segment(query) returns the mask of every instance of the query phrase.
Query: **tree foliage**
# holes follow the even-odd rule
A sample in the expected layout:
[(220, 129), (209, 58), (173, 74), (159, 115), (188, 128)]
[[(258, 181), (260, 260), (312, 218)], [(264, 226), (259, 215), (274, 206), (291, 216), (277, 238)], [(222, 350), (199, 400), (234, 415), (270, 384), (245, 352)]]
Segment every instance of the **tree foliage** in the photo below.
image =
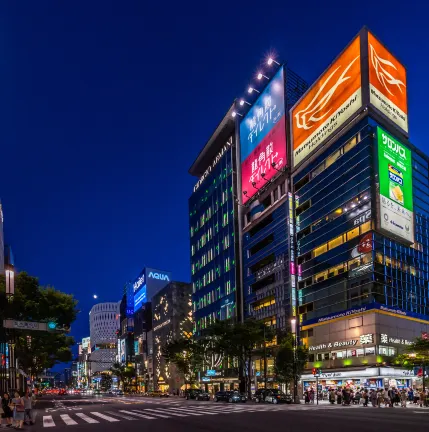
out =
[(308, 360), (308, 351), (307, 347), (300, 345), (294, 347), (294, 337), (292, 334), (288, 334), (281, 342), (276, 351), (275, 364), (274, 371), (277, 382), (284, 383), (287, 385), (292, 382), (298, 381), (298, 380), (304, 371), (306, 363)]
[(192, 385), (197, 381), (198, 373), (204, 367), (204, 363), (206, 348), (206, 344), (204, 340), (195, 340), (182, 338), (170, 341), (162, 348), (162, 354), (167, 363), (173, 363), (176, 367), (179, 373), (183, 375), (185, 383)]
[[(42, 322), (55, 321), (59, 327), (70, 327), (77, 315), (77, 302), (72, 295), (66, 294), (51, 287), (40, 286), (38, 279), (22, 271), (15, 278), (15, 293), (2, 312), (2, 318), (26, 321), (35, 321)], [(18, 330), (14, 330), (15, 336), (15, 353), (20, 368), (30, 374), (36, 375), (46, 368), (51, 368), (57, 363), (70, 361), (72, 357), (71, 348), (74, 344), (74, 339), (66, 334), (57, 332), (45, 332)], [(0, 280), (0, 285), (3, 292), (5, 283), (4, 276)]]
[(124, 391), (127, 391), (131, 384), (134, 377), (135, 377), (136, 371), (135, 373), (135, 368), (131, 366), (126, 366), (120, 363), (117, 362), (113, 364), (113, 365), (110, 369), (113, 375), (117, 377), (123, 385)]
[[(403, 367), (410, 370), (416, 367), (422, 368), (422, 375), (424, 376), (423, 370), (427, 371), (429, 366), (429, 340), (418, 337), (414, 341), (411, 345), (407, 346), (406, 351), (396, 356), (393, 362), (395, 364)], [(429, 379), (425, 378), (425, 384), (429, 384)]]
[(106, 391), (111, 389), (113, 381), (111, 374), (105, 373), (101, 373), (100, 386), (103, 391)]

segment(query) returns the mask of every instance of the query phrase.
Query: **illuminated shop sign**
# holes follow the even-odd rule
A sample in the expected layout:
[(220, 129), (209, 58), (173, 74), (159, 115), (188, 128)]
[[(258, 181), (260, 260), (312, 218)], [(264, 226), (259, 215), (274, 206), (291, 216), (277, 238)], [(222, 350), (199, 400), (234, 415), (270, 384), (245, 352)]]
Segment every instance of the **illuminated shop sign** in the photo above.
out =
[(134, 311), (136, 311), (137, 312), (141, 307), (143, 303), (146, 303), (147, 299), (146, 285), (145, 285), (138, 291), (137, 291), (134, 297)]
[(200, 178), (194, 187), (193, 192), (196, 192), (201, 185), (204, 181), (221, 159), (223, 155), (227, 152), (232, 145), (232, 138), (230, 138), (228, 142), (224, 145), (220, 151), (213, 160), (211, 164)]
[(170, 323), (172, 321), (169, 319), (167, 320), (162, 323), (158, 325), (153, 328), (153, 331), (156, 331), (162, 328)]
[(411, 345), (414, 343), (413, 342), (402, 338), (392, 337), (390, 337), (386, 334), (381, 334), (380, 337), (380, 341), (381, 343), (392, 344), (407, 345)]
[(135, 292), (144, 284), (145, 280), (145, 275), (143, 274), (135, 281), (133, 285), (134, 291)]
[(149, 272), (148, 278), (164, 281), (170, 281), (169, 277), (168, 275), (163, 273), (154, 272), (150, 271), (152, 272)]
[(359, 338), (346, 341), (338, 341), (326, 343), (321, 344), (309, 347), (309, 351), (314, 351), (326, 349), (339, 348), (343, 347), (354, 346), (359, 343), (363, 345), (375, 343), (373, 334), (366, 334), (359, 336)]

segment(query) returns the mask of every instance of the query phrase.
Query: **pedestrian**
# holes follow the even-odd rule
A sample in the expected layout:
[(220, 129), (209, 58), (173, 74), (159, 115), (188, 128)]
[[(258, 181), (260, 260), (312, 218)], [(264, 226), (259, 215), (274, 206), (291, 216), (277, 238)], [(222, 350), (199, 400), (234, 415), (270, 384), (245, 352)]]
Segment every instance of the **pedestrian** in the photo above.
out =
[(383, 398), (385, 407), (390, 406), (390, 399), (389, 392), (388, 388), (385, 388), (383, 394)]
[(423, 389), (420, 393), (419, 397), (420, 407), (421, 407), (425, 406), (426, 396), (424, 391), (423, 393)]
[(305, 391), (304, 398), (305, 404), (311, 403), (310, 402), (310, 393), (308, 389)]
[(24, 402), (20, 395), (19, 391), (15, 391), (14, 398), (12, 399), (13, 409), (13, 414), (15, 425), (15, 429), (23, 429), (24, 417), (25, 410), (24, 406)]
[(406, 408), (407, 399), (409, 398), (409, 397), (406, 390), (404, 389), (403, 388), (400, 395), (401, 403), (401, 407)]
[(394, 387), (388, 390), (389, 403), (389, 407), (393, 407), (395, 405), (393, 405), (395, 401), (396, 396)]
[(32, 393), (30, 392), (24, 396), (24, 410), (25, 408), (24, 417), (24, 424), (28, 425), (28, 421), (31, 425), (35, 424), (33, 422), (32, 414), (33, 402)]
[(337, 404), (341, 405), (342, 403), (342, 392), (340, 387), (337, 391)]
[(381, 389), (380, 388), (377, 392), (377, 407), (380, 408), (382, 403), (383, 403), (383, 394)]
[(362, 392), (363, 406), (366, 407), (368, 406), (368, 402), (369, 398), (367, 389), (364, 389), (363, 394)]
[(414, 397), (414, 393), (412, 388), (409, 388), (408, 391), (408, 399), (411, 405), (412, 402), (413, 404)]
[(314, 404), (315, 393), (313, 389), (314, 388), (311, 388), (309, 396), (310, 396), (310, 403), (313, 404)]
[(329, 391), (329, 402), (332, 404), (336, 403), (335, 402), (336, 397), (334, 389), (331, 388)]
[(10, 406), (11, 401), (8, 393), (4, 393), (4, 394), (1, 400), (1, 405), (3, 412), (1, 416), (3, 417), (1, 418), (6, 420), (6, 427), (11, 427), (12, 425), (12, 418), (13, 414), (11, 409)]
[(377, 405), (377, 392), (375, 390), (371, 389), (370, 396), (370, 400), (373, 407), (376, 407)]

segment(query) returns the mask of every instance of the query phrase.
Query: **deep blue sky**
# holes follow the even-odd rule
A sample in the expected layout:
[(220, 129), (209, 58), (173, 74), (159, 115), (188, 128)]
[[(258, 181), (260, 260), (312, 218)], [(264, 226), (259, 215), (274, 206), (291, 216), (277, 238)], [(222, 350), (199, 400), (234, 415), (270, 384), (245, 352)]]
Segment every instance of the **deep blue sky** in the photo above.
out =
[(429, 8), (425, 2), (373, 1), (346, 2), (342, 1), (269, 2), (253, 1), (180, 2), (116, 1), (98, 0), (84, 1), (4, 0), (0, 3), (1, 169), (0, 196), (4, 207), (6, 240), (13, 246), (18, 268), (40, 277), (41, 282), (75, 295), (82, 311), (72, 333), (79, 338), (88, 334), (88, 312), (93, 303), (92, 294), (97, 293), (101, 300), (119, 300), (124, 282), (137, 276), (144, 265), (171, 270), (176, 280), (189, 280), (189, 257), (187, 200), (196, 181), (186, 172), (235, 97), (241, 97), (268, 53), (272, 50), (296, 72), (312, 83), (365, 23), (408, 67), (409, 115), (411, 139), (424, 150), (429, 150), (426, 138), (429, 63), (427, 19)]

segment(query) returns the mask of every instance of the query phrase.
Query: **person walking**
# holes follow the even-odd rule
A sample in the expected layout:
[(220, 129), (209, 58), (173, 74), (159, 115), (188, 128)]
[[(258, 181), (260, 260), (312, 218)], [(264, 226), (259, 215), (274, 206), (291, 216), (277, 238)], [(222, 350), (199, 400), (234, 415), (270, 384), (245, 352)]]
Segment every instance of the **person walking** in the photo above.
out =
[(24, 402), (20, 395), (19, 391), (15, 391), (14, 397), (12, 400), (13, 408), (14, 406), (13, 412), (13, 416), (15, 424), (15, 429), (23, 429), (24, 417), (25, 410), (24, 406)]
[(336, 397), (334, 389), (331, 388), (329, 391), (329, 401), (331, 404), (335, 404), (335, 401)]
[(401, 407), (406, 408), (407, 400), (409, 397), (405, 389), (402, 389), (401, 394), (400, 392)]
[(25, 395), (23, 399), (24, 401), (24, 410), (25, 408), (24, 417), (24, 424), (29, 424), (33, 425), (32, 413), (33, 403), (32, 393), (30, 392)]
[(364, 389), (363, 394), (362, 392), (363, 406), (366, 407), (368, 406), (368, 402), (369, 398), (367, 389)]
[(412, 402), (413, 404), (414, 397), (414, 393), (412, 388), (409, 388), (408, 391), (408, 399), (411, 405)]
[(312, 389), (314, 388), (311, 388), (310, 393), (310, 403), (313, 404), (314, 404), (315, 394), (314, 390)]
[(341, 405), (342, 403), (342, 392), (340, 387), (337, 392), (337, 404)]
[(12, 425), (12, 419), (13, 415), (11, 407), (10, 408), (11, 401), (8, 393), (4, 393), (2, 398), (1, 401), (1, 406), (3, 411), (2, 415), (2, 419), (6, 419), (6, 427), (11, 427)]
[(424, 391), (423, 393), (423, 389), (420, 393), (419, 398), (419, 403), (420, 407), (421, 407), (425, 406), (426, 396)]
[(370, 392), (370, 396), (369, 396), (372, 406), (375, 407), (377, 406), (377, 393), (376, 391), (372, 389)]

